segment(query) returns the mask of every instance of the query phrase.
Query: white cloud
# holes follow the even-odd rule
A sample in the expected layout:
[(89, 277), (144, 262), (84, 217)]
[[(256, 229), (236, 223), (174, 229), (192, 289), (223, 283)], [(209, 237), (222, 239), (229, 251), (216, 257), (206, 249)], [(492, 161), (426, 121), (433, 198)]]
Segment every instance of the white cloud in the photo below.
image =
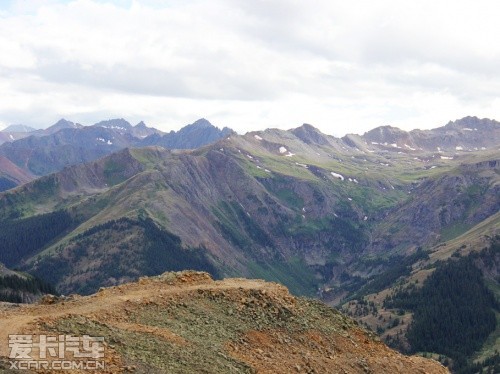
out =
[(38, 126), (51, 124), (61, 117), (88, 124), (107, 118), (119, 116), (134, 122), (142, 119), (165, 129), (176, 128), (204, 116), (219, 126), (230, 126), (241, 132), (269, 127), (290, 128), (308, 122), (331, 134), (342, 135), (348, 132), (363, 132), (378, 125), (389, 124), (407, 129), (435, 127), (465, 115), (498, 118), (500, 46), (496, 39), (500, 32), (497, 20), (500, 8), (496, 1), (433, 1), (405, 2), (392, 0), (378, 1), (330, 1), (300, 2), (283, 0), (265, 1), (225, 0), (159, 1), (117, 0), (27, 1), (17, 0), (0, 10), (0, 124), (21, 123)]

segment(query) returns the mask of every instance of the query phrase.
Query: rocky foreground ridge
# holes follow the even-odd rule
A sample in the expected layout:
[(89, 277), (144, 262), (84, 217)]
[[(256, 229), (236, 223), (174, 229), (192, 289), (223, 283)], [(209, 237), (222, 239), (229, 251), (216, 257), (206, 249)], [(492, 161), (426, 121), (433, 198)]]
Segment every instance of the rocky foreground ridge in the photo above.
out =
[(37, 305), (23, 305), (0, 303), (0, 369), (8, 369), (8, 334), (85, 335), (105, 337), (105, 372), (170, 373), (447, 373), (447, 369), (434, 361), (420, 357), (408, 357), (388, 348), (374, 335), (364, 330), (349, 318), (317, 301), (294, 297), (281, 285), (260, 280), (230, 279), (215, 282), (207, 273), (187, 271), (140, 279), (138, 282), (102, 289), (92, 296), (46, 297)]

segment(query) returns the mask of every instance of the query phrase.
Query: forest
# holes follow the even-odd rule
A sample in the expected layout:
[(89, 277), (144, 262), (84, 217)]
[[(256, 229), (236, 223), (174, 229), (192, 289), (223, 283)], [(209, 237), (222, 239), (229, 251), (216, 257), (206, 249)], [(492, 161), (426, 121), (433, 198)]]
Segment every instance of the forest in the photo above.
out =
[(74, 224), (72, 218), (66, 211), (58, 211), (17, 220), (0, 222), (0, 262), (11, 268), (17, 266), (23, 258), (35, 253)]
[(386, 298), (384, 302), (384, 307), (404, 310), (413, 312), (413, 321), (405, 335), (411, 347), (410, 353), (421, 352), (432, 352), (444, 355), (452, 359), (454, 371), (464, 370), (472, 364), (469, 360), (476, 351), (481, 348), (489, 334), (496, 329), (496, 320), (495, 311), (499, 311), (499, 304), (491, 290), (486, 286), (482, 272), (477, 265), (487, 266), (498, 257), (500, 249), (499, 241), (495, 240), (490, 247), (478, 253), (464, 257), (456, 256), (444, 263), (440, 264), (432, 274), (426, 280), (421, 288), (411, 287), (401, 290)]
[(51, 285), (36, 277), (28, 275), (26, 276), (8, 275), (6, 276), (0, 277), (0, 301), (16, 303), (22, 303), (26, 301), (25, 294), (39, 295), (42, 294), (57, 294), (56, 290)]

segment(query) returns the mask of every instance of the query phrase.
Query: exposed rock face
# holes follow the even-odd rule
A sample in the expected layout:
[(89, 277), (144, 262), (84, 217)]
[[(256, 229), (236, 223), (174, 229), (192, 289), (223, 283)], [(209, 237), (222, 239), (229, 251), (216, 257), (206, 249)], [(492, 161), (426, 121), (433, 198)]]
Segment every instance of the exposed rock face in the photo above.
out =
[[(407, 357), (388, 348), (373, 335), (360, 328), (350, 319), (319, 302), (292, 297), (282, 285), (257, 280), (229, 279), (214, 282), (206, 273), (183, 272), (165, 274), (152, 278), (143, 278), (138, 282), (100, 290), (97, 294), (87, 297), (74, 296), (68, 299), (15, 308), (0, 308), (0, 341), (6, 341), (8, 335), (24, 331), (34, 334), (104, 336), (106, 373), (118, 373), (130, 371), (141, 373), (163, 372), (174, 373), (203, 372), (210, 373), (250, 373), (254, 372), (283, 373), (329, 373), (334, 372), (357, 373), (375, 372), (408, 373), (412, 372), (447, 373), (446, 369), (437, 362), (419, 357)], [(7, 363), (7, 345), (0, 345), (0, 357)]]

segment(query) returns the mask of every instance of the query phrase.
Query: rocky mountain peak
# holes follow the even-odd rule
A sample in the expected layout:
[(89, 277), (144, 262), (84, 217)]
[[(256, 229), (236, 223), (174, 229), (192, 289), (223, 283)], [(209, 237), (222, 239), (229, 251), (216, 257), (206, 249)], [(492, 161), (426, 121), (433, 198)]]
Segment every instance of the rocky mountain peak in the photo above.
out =
[(290, 131), (304, 142), (308, 144), (326, 145), (329, 144), (328, 137), (319, 130), (313, 126), (305, 123), (301, 126)]
[(467, 130), (471, 131), (492, 130), (500, 128), (500, 122), (493, 120), (485, 118), (481, 119), (475, 116), (469, 116), (453, 121), (451, 121), (445, 126), (442, 128), (447, 130), (454, 129)]
[(404, 138), (409, 137), (407, 132), (396, 127), (387, 125), (385, 126), (381, 126), (371, 130), (367, 132), (362, 136), (369, 141), (374, 141), (382, 143), (386, 142), (389, 143), (394, 143)]
[(56, 123), (45, 130), (46, 132), (51, 133), (67, 128), (78, 128), (83, 126), (67, 120), (63, 118), (56, 122)]
[(189, 126), (195, 126), (199, 128), (205, 128), (216, 127), (209, 122), (209, 121), (204, 118), (200, 118), (192, 124)]
[(148, 128), (148, 126), (142, 121), (139, 122), (139, 123), (135, 125), (135, 128)]
[(207, 119), (202, 118), (186, 126), (177, 131), (173, 130), (163, 136), (153, 135), (149, 136), (142, 141), (142, 145), (159, 145), (171, 149), (193, 149), (216, 141), (232, 133), (233, 130), (226, 128), (220, 129), (210, 123)]
[(129, 122), (122, 118), (118, 118), (120, 119), (112, 119), (99, 122), (94, 125), (95, 126), (108, 128), (120, 130), (129, 130), (133, 127), (132, 126)]
[(2, 130), (0, 131), (5, 132), (10, 132), (27, 133), (37, 130), (33, 128), (32, 127), (20, 124), (13, 124)]

